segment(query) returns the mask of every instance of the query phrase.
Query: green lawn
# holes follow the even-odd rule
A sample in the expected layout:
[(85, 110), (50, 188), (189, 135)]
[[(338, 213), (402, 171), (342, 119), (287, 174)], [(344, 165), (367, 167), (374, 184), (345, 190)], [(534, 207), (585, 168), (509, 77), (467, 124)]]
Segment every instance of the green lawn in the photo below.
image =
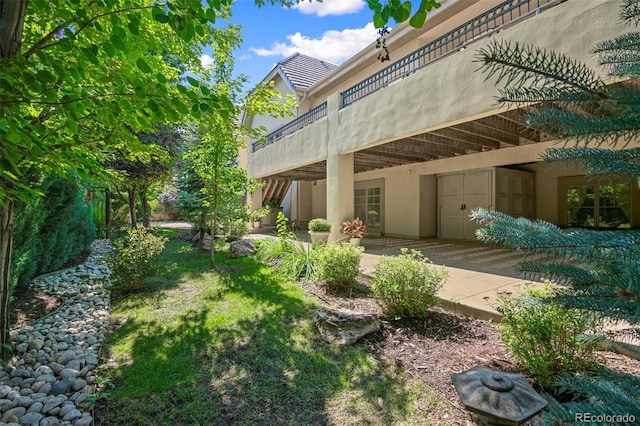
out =
[(401, 370), (374, 358), (358, 345), (345, 348), (330, 346), (318, 338), (311, 318), (319, 302), (307, 296), (297, 283), (287, 282), (250, 258), (230, 259), (223, 253), (218, 254), (216, 270), (209, 269), (209, 254), (193, 254), (188, 243), (170, 242), (161, 257), (165, 270), (149, 281), (150, 291), (114, 301), (112, 307), (112, 321), (122, 326), (107, 337), (104, 354), (106, 358), (101, 381), (109, 383), (107, 397), (98, 404), (97, 423), (104, 425), (163, 425), (350, 424), (425, 424), (420, 412), (427, 409), (435, 398), (415, 381), (406, 378)]

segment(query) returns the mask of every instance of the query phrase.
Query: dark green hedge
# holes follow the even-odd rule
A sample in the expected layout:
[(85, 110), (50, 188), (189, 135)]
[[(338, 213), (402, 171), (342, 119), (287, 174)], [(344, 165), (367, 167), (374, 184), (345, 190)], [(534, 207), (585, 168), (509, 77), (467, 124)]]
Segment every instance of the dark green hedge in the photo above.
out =
[(91, 243), (96, 237), (95, 226), (92, 219), (90, 206), (85, 203), (83, 190), (77, 181), (32, 173), (29, 180), (32, 187), (44, 193), (43, 197), (35, 197), (28, 203), (18, 203), (15, 214), (12, 271), (12, 288), (26, 283), (36, 276), (57, 270), (66, 262), (75, 256), (88, 250)]

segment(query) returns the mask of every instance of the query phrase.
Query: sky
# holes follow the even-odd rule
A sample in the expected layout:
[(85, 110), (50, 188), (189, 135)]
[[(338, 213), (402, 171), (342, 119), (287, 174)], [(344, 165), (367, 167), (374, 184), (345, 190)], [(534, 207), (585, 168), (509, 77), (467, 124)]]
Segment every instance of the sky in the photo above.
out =
[[(370, 44), (376, 42), (377, 34), (372, 22), (373, 12), (368, 8), (365, 0), (325, 0), (321, 3), (305, 1), (289, 9), (276, 5), (268, 5), (258, 8), (252, 0), (236, 0), (233, 9), (233, 15), (230, 21), (242, 25), (244, 42), (240, 49), (235, 51), (235, 74), (241, 73), (250, 77), (249, 89), (261, 81), (271, 70), (277, 62), (296, 52), (320, 59), (339, 65)], [(204, 64), (210, 57), (204, 56), (202, 60)]]

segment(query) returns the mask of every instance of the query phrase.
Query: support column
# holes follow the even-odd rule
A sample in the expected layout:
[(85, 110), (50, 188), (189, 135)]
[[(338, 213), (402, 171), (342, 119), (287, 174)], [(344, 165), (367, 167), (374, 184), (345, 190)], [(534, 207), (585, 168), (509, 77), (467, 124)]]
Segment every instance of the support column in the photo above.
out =
[(338, 154), (329, 155), (327, 159), (327, 218), (332, 224), (332, 230), (328, 241), (332, 242), (345, 237), (341, 232), (341, 225), (345, 220), (353, 218), (354, 212), (354, 155), (351, 153), (342, 155)]
[(344, 237), (341, 231), (341, 225), (345, 220), (353, 218), (354, 212), (354, 153), (340, 154), (341, 149), (340, 144), (341, 139), (339, 114), (341, 101), (341, 97), (339, 93), (329, 97), (327, 101), (327, 158), (326, 162), (327, 218), (332, 224), (332, 229), (329, 242), (340, 240)]

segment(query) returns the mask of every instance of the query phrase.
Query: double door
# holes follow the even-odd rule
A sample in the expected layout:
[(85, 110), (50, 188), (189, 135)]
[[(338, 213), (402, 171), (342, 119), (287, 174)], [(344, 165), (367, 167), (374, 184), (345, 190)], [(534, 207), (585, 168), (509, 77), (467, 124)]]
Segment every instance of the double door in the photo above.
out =
[(472, 209), (480, 207), (491, 208), (492, 170), (486, 170), (477, 171), (438, 176), (439, 210), (439, 237), (445, 239), (476, 240), (475, 232), (479, 226), (476, 222), (469, 219), (469, 213)]

